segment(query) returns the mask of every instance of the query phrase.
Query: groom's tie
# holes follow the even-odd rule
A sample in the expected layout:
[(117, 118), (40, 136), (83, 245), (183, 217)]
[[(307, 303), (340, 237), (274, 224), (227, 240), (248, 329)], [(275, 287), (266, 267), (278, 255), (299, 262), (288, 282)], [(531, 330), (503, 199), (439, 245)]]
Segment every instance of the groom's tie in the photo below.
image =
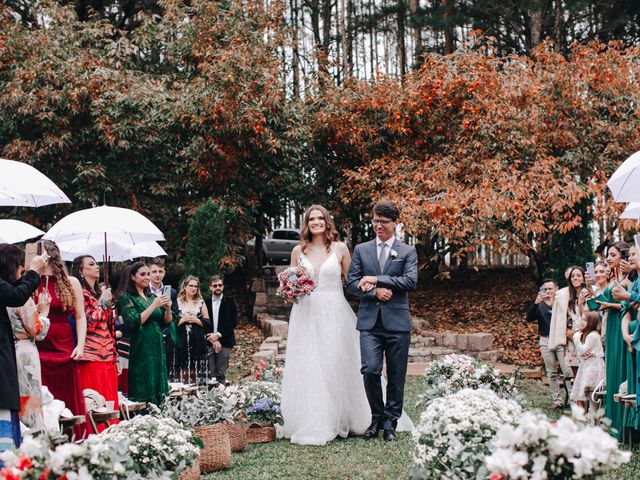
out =
[(387, 244), (383, 242), (380, 246), (380, 254), (378, 260), (379, 260), (380, 272), (383, 273), (384, 268), (387, 258), (386, 250)]

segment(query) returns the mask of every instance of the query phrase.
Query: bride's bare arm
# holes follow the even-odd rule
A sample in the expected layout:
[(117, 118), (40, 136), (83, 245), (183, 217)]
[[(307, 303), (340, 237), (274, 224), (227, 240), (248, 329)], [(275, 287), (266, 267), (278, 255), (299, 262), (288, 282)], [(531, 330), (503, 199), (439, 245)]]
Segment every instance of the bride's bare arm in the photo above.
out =
[(346, 245), (341, 242), (337, 242), (336, 249), (336, 254), (338, 255), (342, 269), (343, 276), (345, 279), (347, 278), (351, 262), (351, 258), (350, 253)]
[(298, 266), (301, 252), (301, 248), (298, 244), (293, 250), (291, 254), (291, 259), (290, 266), (292, 267), (296, 267)]

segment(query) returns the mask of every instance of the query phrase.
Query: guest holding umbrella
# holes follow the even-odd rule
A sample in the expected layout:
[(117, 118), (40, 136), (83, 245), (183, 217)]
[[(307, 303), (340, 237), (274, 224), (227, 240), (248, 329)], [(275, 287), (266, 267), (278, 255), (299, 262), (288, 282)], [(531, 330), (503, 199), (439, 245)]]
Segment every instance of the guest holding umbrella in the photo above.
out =
[[(108, 401), (114, 402), (114, 409), (119, 410), (118, 396), (117, 359), (115, 344), (115, 326), (113, 312), (111, 306), (112, 296), (110, 287), (100, 291), (99, 285), (100, 267), (92, 256), (87, 255), (76, 257), (72, 264), (72, 273), (74, 277), (78, 278), (82, 287), (84, 302), (84, 309), (87, 320), (87, 332), (83, 357), (79, 363), (81, 380), (83, 389), (91, 389), (96, 391)], [(117, 423), (116, 419), (110, 423)]]
[(129, 382), (128, 386), (129, 398), (136, 401), (161, 404), (169, 390), (162, 327), (172, 322), (171, 297), (163, 295), (157, 297), (149, 293), (150, 272), (146, 264), (142, 262), (136, 262), (126, 268), (123, 273), (125, 277), (124, 291), (118, 299), (118, 310), (123, 320), (124, 325), (130, 336), (129, 371)]
[(22, 263), (23, 253), (19, 248), (9, 244), (0, 244), (0, 391), (0, 452), (21, 444), (19, 415), (20, 399), (13, 332), (6, 307), (19, 307), (25, 304), (38, 287), (40, 280), (40, 275), (44, 270), (48, 260), (48, 255), (36, 256), (30, 263), (29, 269), (20, 279), (19, 268)]

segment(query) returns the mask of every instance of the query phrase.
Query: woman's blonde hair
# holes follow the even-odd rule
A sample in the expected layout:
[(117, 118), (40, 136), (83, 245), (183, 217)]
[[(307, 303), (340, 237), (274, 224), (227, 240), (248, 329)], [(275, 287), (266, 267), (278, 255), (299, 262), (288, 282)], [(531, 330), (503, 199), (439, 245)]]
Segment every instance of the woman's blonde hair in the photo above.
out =
[(187, 302), (186, 289), (186, 285), (191, 281), (195, 280), (198, 284), (198, 288), (196, 293), (194, 296), (194, 300), (198, 300), (202, 298), (199, 285), (200, 283), (198, 277), (191, 275), (187, 275), (183, 281), (182, 281), (178, 295), (178, 299), (183, 302)]
[(53, 271), (53, 275), (56, 281), (55, 291), (61, 302), (63, 310), (73, 309), (75, 305), (75, 292), (70, 280), (65, 266), (61, 258), (59, 249), (53, 241), (45, 240), (44, 243), (44, 248), (49, 256), (49, 263), (51, 266)]
[(312, 236), (309, 227), (309, 218), (310, 214), (313, 210), (317, 210), (321, 212), (324, 218), (326, 227), (323, 240), (326, 247), (327, 252), (330, 252), (332, 241), (339, 241), (339, 235), (332, 219), (327, 209), (321, 205), (316, 204), (310, 206), (305, 212), (303, 218), (303, 225), (301, 233), (301, 242), (300, 242), (302, 253), (306, 253), (309, 245), (312, 240)]

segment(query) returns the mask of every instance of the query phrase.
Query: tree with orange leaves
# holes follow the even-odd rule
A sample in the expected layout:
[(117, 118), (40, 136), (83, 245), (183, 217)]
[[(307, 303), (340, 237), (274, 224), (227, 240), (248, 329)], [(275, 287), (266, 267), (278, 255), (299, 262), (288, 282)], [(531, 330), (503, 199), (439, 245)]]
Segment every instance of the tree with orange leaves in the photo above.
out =
[(626, 155), (640, 148), (639, 114), (640, 88), (638, 81), (640, 51), (613, 43), (606, 46), (597, 43), (575, 47), (568, 58), (553, 52), (546, 43), (529, 56), (494, 57), (490, 45), (460, 51), (448, 56), (427, 55), (423, 67), (406, 77), (403, 86), (395, 79), (383, 78), (375, 83), (356, 83), (339, 94), (330, 91), (323, 99), (327, 105), (316, 114), (317, 134), (326, 140), (327, 150), (319, 154), (343, 160), (345, 179), (340, 188), (347, 211), (358, 211), (372, 199), (387, 197), (402, 206), (406, 231), (422, 238), (423, 245), (444, 244), (445, 252), (426, 249), (430, 256), (461, 255), (482, 245), (527, 254), (541, 277), (553, 238), (571, 231), (584, 222), (576, 207), (602, 192), (605, 179)]

